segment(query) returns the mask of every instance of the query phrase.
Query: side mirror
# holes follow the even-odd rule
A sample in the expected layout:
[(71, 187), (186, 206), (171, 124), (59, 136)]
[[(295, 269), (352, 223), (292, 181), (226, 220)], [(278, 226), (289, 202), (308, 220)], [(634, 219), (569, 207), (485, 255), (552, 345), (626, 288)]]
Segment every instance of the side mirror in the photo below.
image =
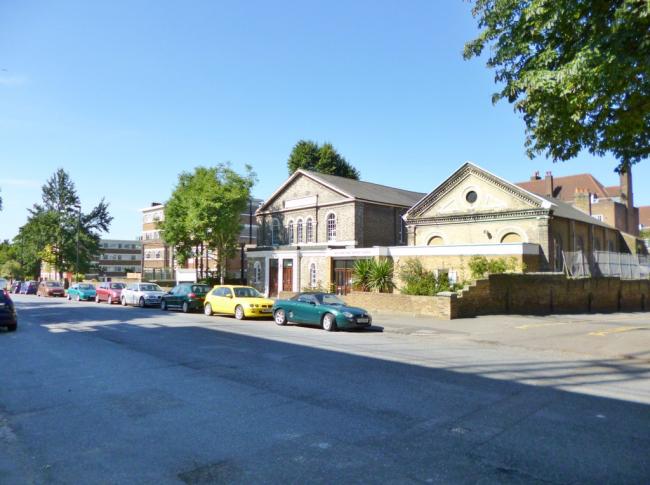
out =
[(231, 294), (227, 294), (226, 297), (232, 299), (233, 297), (233, 295)]
[(316, 302), (312, 301), (310, 301), (309, 304), (313, 306), (316, 306)]

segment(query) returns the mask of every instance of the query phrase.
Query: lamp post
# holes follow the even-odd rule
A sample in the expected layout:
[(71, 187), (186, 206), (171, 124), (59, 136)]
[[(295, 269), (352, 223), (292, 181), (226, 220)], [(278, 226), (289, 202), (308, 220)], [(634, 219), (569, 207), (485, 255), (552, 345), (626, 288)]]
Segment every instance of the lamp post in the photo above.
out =
[(81, 208), (81, 204), (78, 203), (74, 206), (77, 210), (78, 214), (77, 221), (76, 244), (76, 258), (75, 271), (74, 280), (76, 280), (78, 276), (79, 270), (79, 254), (80, 232)]

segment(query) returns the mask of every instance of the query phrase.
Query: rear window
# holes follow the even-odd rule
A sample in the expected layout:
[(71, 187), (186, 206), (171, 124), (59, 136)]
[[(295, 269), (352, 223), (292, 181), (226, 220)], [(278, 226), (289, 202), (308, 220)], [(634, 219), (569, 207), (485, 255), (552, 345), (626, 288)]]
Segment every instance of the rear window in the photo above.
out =
[(125, 286), (125, 284), (123, 283), (112, 283), (110, 286), (111, 289), (123, 289)]
[(45, 284), (49, 287), (61, 287), (61, 284), (58, 282), (48, 282)]
[(193, 285), (191, 288), (191, 292), (205, 294), (210, 290), (210, 286), (206, 285)]

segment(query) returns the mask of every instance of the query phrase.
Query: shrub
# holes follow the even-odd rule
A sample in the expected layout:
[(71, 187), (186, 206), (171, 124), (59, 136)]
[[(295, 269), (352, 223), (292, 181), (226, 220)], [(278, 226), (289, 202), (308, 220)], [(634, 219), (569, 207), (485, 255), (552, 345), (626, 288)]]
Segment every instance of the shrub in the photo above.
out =
[[(468, 263), (473, 279), (485, 278), (489, 274), (500, 274), (508, 272), (513, 272), (517, 271), (518, 263), (516, 257), (500, 258), (489, 260), (484, 256), (473, 256)], [(522, 263), (522, 272), (525, 267)]]
[(362, 259), (356, 261), (353, 270), (353, 276), (352, 283), (355, 288), (362, 291), (368, 291), (369, 287), (369, 282), (374, 260), (370, 259)]
[(394, 273), (394, 269), (392, 261), (387, 259), (380, 260), (372, 260), (370, 272), (368, 280), (368, 284), (370, 289), (380, 292), (391, 292), (394, 287), (393, 279)]
[(463, 285), (450, 284), (448, 273), (440, 272), (436, 278), (433, 272), (425, 269), (419, 259), (409, 259), (403, 265), (400, 270), (400, 279), (406, 284), (399, 290), (404, 294), (410, 295), (431, 296), (443, 291), (454, 291)]

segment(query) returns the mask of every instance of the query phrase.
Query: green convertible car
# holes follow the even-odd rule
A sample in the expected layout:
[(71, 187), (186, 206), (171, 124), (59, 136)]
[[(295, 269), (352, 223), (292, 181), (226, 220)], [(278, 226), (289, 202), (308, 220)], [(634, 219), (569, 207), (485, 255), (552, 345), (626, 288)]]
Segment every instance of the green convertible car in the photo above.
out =
[(373, 320), (366, 310), (360, 308), (347, 306), (345, 302), (333, 294), (313, 292), (300, 293), (288, 300), (277, 300), (273, 306), (273, 312), (274, 320), (277, 325), (284, 325), (289, 322), (319, 326), (328, 331), (335, 331), (339, 329), (352, 329), (370, 327)]

